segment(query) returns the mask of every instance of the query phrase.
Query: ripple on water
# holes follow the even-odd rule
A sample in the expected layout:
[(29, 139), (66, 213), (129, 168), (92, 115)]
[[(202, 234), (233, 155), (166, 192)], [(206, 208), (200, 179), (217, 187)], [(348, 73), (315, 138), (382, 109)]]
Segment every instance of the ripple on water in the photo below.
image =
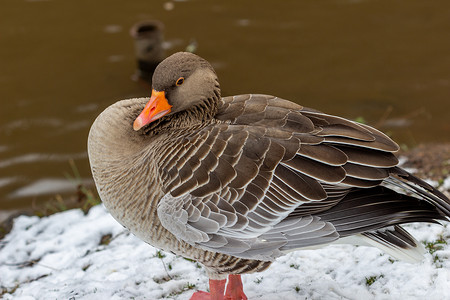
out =
[(80, 152), (82, 153), (55, 154), (35, 153), (31, 153), (23, 155), (0, 161), (0, 168), (11, 167), (9, 166), (26, 163), (31, 163), (45, 161), (59, 162), (64, 161), (68, 161), (72, 159), (76, 159), (87, 158), (87, 152)]
[[(78, 182), (70, 181), (72, 180), (57, 178), (44, 178), (33, 182), (30, 184), (16, 190), (8, 195), (8, 198), (16, 198), (34, 196), (72, 192), (76, 192)], [(85, 178), (80, 181), (81, 184), (89, 184), (92, 180), (88, 178)]]
[(7, 186), (15, 182), (17, 182), (18, 178), (16, 177), (10, 177), (6, 178), (0, 178), (0, 188)]
[(17, 129), (25, 130), (31, 127), (37, 127), (35, 126), (44, 127), (58, 127), (62, 126), (64, 122), (62, 119), (54, 118), (44, 118), (40, 119), (25, 119), (15, 120), (6, 124), (2, 127), (3, 130), (9, 132), (7, 131), (19, 130)]

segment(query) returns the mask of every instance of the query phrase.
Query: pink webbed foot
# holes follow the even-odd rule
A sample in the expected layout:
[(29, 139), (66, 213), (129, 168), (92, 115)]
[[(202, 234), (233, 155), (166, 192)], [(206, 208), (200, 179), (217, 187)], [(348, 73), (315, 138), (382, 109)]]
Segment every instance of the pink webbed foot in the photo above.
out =
[(210, 293), (202, 291), (197, 291), (191, 296), (190, 300), (246, 300), (248, 299), (244, 293), (243, 286), (240, 275), (229, 275), (228, 282), (225, 294), (224, 293), (225, 288), (226, 280), (209, 280)]
[(210, 293), (202, 291), (198, 291), (193, 294), (190, 299), (191, 300), (223, 300), (224, 298), (224, 293), (226, 281), (226, 279), (222, 280), (213, 280), (209, 280)]

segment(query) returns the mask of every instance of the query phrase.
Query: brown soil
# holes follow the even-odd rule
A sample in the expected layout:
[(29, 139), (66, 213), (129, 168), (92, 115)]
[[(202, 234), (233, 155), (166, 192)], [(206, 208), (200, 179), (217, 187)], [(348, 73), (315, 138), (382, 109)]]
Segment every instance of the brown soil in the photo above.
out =
[(444, 180), (448, 176), (450, 175), (450, 143), (443, 143), (441, 144), (423, 144), (411, 150), (401, 152), (400, 155), (407, 157), (407, 160), (403, 167), (411, 168), (415, 168), (414, 174), (419, 177), (440, 181)]

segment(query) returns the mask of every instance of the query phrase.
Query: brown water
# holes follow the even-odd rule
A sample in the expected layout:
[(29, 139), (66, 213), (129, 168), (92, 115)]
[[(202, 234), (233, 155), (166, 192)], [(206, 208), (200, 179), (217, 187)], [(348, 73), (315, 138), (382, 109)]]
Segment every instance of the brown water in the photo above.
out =
[(192, 39), (197, 41), (199, 54), (213, 63), (221, 80), (223, 95), (254, 92), (277, 95), (320, 110), (354, 119), (360, 117), (388, 132), (400, 143), (412, 146), (427, 142), (450, 141), (450, 1), (384, 0), (285, 1), (216, 1), (202, 0), (181, 2), (97, 0), (34, 1), (2, 0), (0, 12), (0, 93), (1, 99), (0, 122), (0, 211), (30, 206), (33, 201), (42, 202), (54, 195), (68, 193), (74, 186), (64, 175), (71, 172), (69, 160), (74, 160), (83, 180), (90, 181), (90, 174), (86, 151), (86, 138), (91, 122), (105, 107), (120, 99), (150, 94), (148, 88), (129, 79), (135, 70), (133, 42), (128, 33), (130, 26), (139, 21), (153, 19), (164, 23), (168, 54), (184, 49)]

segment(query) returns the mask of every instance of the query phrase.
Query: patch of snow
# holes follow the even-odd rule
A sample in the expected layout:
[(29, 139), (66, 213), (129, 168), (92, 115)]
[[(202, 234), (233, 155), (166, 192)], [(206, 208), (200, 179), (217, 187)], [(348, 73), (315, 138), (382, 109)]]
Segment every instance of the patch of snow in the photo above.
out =
[(398, 158), (399, 162), (398, 165), (408, 172), (412, 173), (413, 174), (417, 172), (417, 169), (412, 167), (407, 167), (403, 165), (408, 161), (408, 158), (405, 156), (401, 156), (399, 157)]
[[(43, 218), (22, 216), (16, 218), (13, 229), (0, 243), (0, 288), (9, 292), (2, 295), (4, 299), (157, 299), (189, 299), (194, 290), (208, 290), (208, 279), (203, 269), (196, 263), (162, 251), (164, 257), (160, 258), (157, 249), (136, 238), (114, 220), (102, 205), (93, 207), (86, 216), (79, 210), (71, 210)], [(445, 243), (432, 254), (428, 252), (420, 263), (411, 264), (395, 260), (375, 248), (346, 245), (333, 245), (317, 250), (306, 250), (293, 252), (276, 260), (269, 269), (263, 272), (243, 276), (244, 289), (249, 299), (398, 299), (450, 299), (450, 246)], [(442, 238), (450, 243), (450, 227), (448, 223), (444, 225), (414, 223), (404, 227), (421, 241), (432, 242)], [(101, 243), (102, 237), (109, 234), (113, 236), (109, 243)]]
[(443, 183), (442, 188), (444, 190), (450, 191), (450, 176), (446, 178)]

